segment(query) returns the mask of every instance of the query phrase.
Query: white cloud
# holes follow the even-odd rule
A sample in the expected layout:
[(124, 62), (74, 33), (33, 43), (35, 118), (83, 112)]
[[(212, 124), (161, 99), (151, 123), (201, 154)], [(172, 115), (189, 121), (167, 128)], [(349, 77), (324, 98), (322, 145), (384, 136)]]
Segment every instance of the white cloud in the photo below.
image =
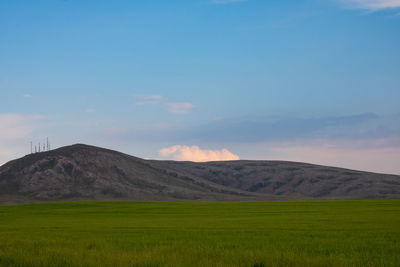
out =
[(175, 160), (200, 162), (213, 161), (240, 160), (239, 156), (233, 153), (226, 149), (216, 150), (203, 150), (196, 146), (186, 146), (177, 145), (169, 147), (159, 150), (159, 155), (166, 158), (171, 158)]
[(135, 104), (139, 106), (146, 105), (153, 105), (160, 104), (163, 99), (164, 98), (160, 95), (150, 95), (136, 94), (138, 95), (134, 95), (134, 96), (137, 101)]
[(399, 8), (400, 6), (400, 0), (340, 0), (346, 7), (353, 8), (365, 9), (366, 10), (375, 11), (384, 9), (388, 9)]
[(168, 103), (168, 111), (172, 113), (179, 114), (187, 114), (189, 110), (195, 107), (192, 103), (186, 102), (179, 102), (175, 103)]
[(34, 97), (30, 94), (24, 94), (23, 97), (26, 98), (31, 98)]

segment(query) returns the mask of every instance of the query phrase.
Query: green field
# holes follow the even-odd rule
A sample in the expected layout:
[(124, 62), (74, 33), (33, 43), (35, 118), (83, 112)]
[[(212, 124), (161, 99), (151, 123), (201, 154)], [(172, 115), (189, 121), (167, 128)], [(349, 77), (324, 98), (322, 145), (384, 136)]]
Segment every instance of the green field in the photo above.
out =
[(213, 203), (203, 202), (79, 202), (40, 204), (0, 207), (0, 266), (400, 266), (400, 200), (378, 200), (374, 201), (319, 201), (236, 203), (226, 202)]

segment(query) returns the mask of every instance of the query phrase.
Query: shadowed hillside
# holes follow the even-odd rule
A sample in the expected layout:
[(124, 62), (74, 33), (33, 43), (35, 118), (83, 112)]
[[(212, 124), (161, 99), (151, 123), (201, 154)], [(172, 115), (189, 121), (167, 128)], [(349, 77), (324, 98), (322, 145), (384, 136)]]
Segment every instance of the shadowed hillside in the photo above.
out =
[(114, 151), (80, 144), (60, 148), (52, 151), (33, 154), (10, 162), (0, 167), (0, 200), (2, 204), (63, 200), (189, 200), (234, 201), (305, 199), (339, 199), (400, 198), (400, 176), (371, 173), (302, 163), (278, 161), (236, 161), (199, 163), (185, 162), (145, 160)]

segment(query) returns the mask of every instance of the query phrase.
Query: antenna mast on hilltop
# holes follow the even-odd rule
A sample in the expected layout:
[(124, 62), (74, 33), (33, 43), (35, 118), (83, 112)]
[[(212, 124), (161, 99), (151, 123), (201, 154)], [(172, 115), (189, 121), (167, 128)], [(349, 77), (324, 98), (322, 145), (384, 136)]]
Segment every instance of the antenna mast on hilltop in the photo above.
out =
[(49, 139), (47, 136), (45, 142), (42, 143), (38, 142), (37, 145), (33, 145), (33, 143), (34, 142), (30, 141), (30, 152), (31, 154), (43, 152), (50, 151), (51, 147), (50, 144)]
[(50, 144), (47, 136), (46, 141), (47, 146), (46, 144), (47, 150), (48, 151), (50, 151)]

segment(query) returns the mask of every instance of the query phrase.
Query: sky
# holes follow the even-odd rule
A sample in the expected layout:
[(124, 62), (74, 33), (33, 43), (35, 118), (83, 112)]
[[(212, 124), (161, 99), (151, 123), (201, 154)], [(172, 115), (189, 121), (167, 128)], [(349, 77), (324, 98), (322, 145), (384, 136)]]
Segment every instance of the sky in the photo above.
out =
[(36, 144), (49, 138), (52, 148), (79, 143), (84, 143), (109, 148), (147, 159), (165, 159), (198, 161), (251, 159), (264, 160), (290, 160), (376, 172), (400, 174), (400, 0), (192, 0), (148, 1), (122, 0), (109, 1), (47, 0), (1, 0), (0, 6), (0, 164), (30, 153), (30, 142)]

